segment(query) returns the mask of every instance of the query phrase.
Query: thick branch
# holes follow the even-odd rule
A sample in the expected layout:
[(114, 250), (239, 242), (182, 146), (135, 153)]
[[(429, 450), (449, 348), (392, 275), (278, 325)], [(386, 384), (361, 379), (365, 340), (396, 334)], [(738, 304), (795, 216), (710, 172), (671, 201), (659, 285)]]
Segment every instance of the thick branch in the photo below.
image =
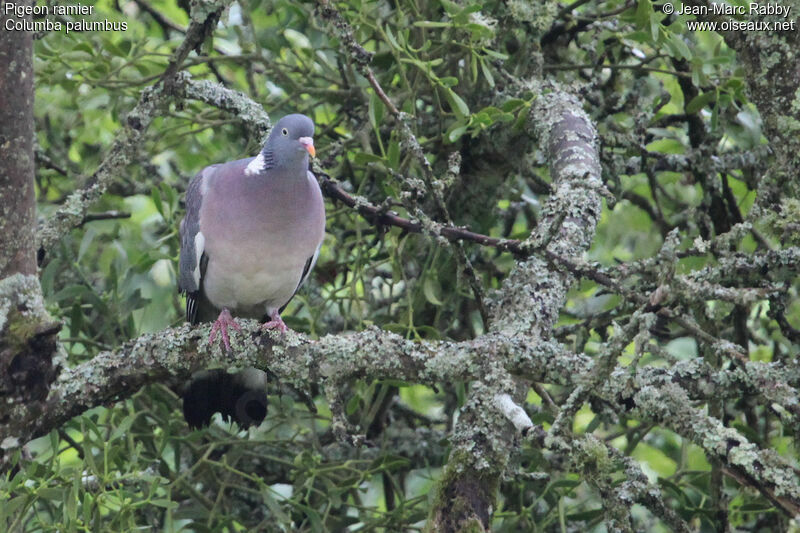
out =
[[(28, 32), (7, 31), (4, 27), (7, 17), (15, 17), (4, 9), (0, 21), (4, 28), (0, 35), (0, 123), (2, 127), (0, 141), (0, 280), (14, 273), (35, 274), (36, 264), (33, 234), (35, 217), (33, 127), (34, 76), (32, 34)], [(32, 15), (25, 15), (25, 20), (30, 24)]]
[[(546, 250), (546, 254), (574, 261), (580, 258), (592, 242), (601, 211), (602, 186), (599, 161), (596, 151), (596, 136), (591, 122), (582, 110), (579, 100), (565, 93), (554, 92), (540, 98), (531, 111), (531, 117), (549, 155), (551, 175), (554, 183), (554, 192), (545, 204), (540, 221), (534, 234), (522, 246)], [(496, 326), (500, 331), (529, 334), (539, 337), (548, 335), (566, 298), (566, 291), (575, 279), (573, 273), (550, 268), (546, 260), (534, 257), (517, 264), (504, 284), (502, 294), (495, 304)]]
[[(45, 434), (88, 409), (127, 397), (148, 383), (183, 381), (196, 369), (222, 365), (267, 368), (283, 380), (298, 380), (304, 384), (321, 383), (334, 376), (338, 379), (392, 379), (425, 384), (483, 379), (500, 365), (513, 374), (537, 381), (570, 386), (591, 367), (592, 359), (583, 355), (569, 353), (552, 342), (515, 338), (494, 332), (466, 342), (439, 342), (417, 343), (375, 328), (350, 335), (327, 336), (315, 341), (290, 333), (279, 346), (252, 321), (243, 321), (243, 335), (234, 335), (234, 350), (229, 354), (209, 350), (206, 342), (208, 328), (181, 327), (143, 336), (112, 351), (104, 352), (75, 368), (63, 370), (53, 385), (42, 410), (33, 409), (29, 402), (15, 402), (9, 417), (0, 423), (0, 440), (6, 452), (12, 451), (33, 438)], [(735, 397), (744, 390), (753, 390), (759, 384), (750, 380), (750, 375), (757, 374), (767, 379), (778, 374), (795, 388), (800, 384), (800, 368), (752, 362), (746, 373), (740, 369), (715, 371), (698, 360), (677, 362), (672, 368), (643, 367), (634, 371), (620, 369), (596, 394), (622, 411), (634, 407), (645, 420), (655, 415), (659, 422), (694, 440), (710, 453), (717, 454), (716, 444), (735, 433), (737, 442), (746, 443), (744, 438), (690, 406), (689, 400), (661, 401), (657, 399), (674, 397), (677, 382), (690, 400), (706, 400), (711, 397)], [(751, 487), (765, 487), (774, 492), (786, 490), (780, 463), (771, 460), (771, 469), (760, 472), (756, 469), (745, 479)], [(495, 407), (496, 397), (481, 394), (484, 419), (499, 424), (495, 417), (504, 417)], [(658, 404), (657, 415), (648, 414), (650, 401)], [(784, 464), (783, 472), (789, 476), (792, 470)], [(6, 315), (0, 312), (0, 324)], [(754, 451), (760, 457), (767, 452)]]
[[(513, 448), (514, 430), (508, 422), (510, 394), (515, 386), (502, 367), (492, 367), (474, 386), (453, 435), (453, 452), (444, 472), (438, 497), (431, 514), (432, 531), (456, 531), (481, 528), (488, 529), (497, 487)], [(562, 92), (554, 92), (538, 101), (530, 116), (542, 142), (546, 147), (555, 190), (545, 205), (542, 220), (529, 240), (535, 248), (545, 248), (569, 257), (580, 256), (591, 244), (600, 212), (600, 170), (593, 126), (574, 97)], [(552, 270), (546, 261), (533, 257), (517, 264), (509, 277), (505, 280), (493, 307), (492, 330), (534, 344), (547, 337), (566, 299), (566, 292), (575, 279), (571, 272)], [(513, 419), (517, 427), (524, 422), (518, 414)], [(528, 386), (521, 386), (520, 395), (523, 399)]]
[[(269, 370), (282, 379), (299, 381), (306, 384), (323, 382), (334, 377), (338, 380), (359, 378), (404, 380), (429, 384), (454, 380), (469, 381), (485, 375), (495, 361), (508, 361), (519, 369), (556, 368), (545, 362), (556, 356), (551, 350), (558, 348), (548, 344), (537, 347), (542, 356), (539, 363), (532, 363), (536, 356), (527, 345), (501, 336), (486, 336), (467, 342), (416, 343), (374, 328), (352, 335), (326, 336), (316, 342), (290, 332), (279, 346), (252, 321), (242, 321), (244, 334), (234, 336), (234, 350), (229, 354), (210, 349), (207, 344), (208, 328), (180, 327), (142, 336), (111, 351), (103, 352), (75, 368), (63, 370), (51, 389), (43, 412), (34, 412), (23, 402), (14, 405), (9, 417), (0, 427), (0, 441), (9, 437), (21, 445), (34, 437), (45, 434), (87, 409), (129, 396), (146, 384), (160, 382), (182, 382), (197, 370), (222, 364), (239, 367), (253, 366)], [(582, 358), (563, 357), (562, 361), (581, 366)], [(565, 377), (576, 371), (576, 367), (561, 369)]]

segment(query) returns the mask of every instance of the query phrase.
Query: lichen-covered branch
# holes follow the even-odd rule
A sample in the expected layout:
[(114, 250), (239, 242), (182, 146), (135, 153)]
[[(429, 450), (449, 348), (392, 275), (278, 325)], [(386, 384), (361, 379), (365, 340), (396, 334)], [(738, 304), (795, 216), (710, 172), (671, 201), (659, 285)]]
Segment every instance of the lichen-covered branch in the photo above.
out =
[[(39, 414), (46, 411), (46, 399), (50, 385), (58, 372), (58, 365), (63, 356), (55, 337), (61, 327), (60, 323), (54, 321), (45, 309), (38, 277), (19, 273), (0, 280), (0, 393), (3, 403), (0, 413), (0, 466), (7, 450), (16, 448), (26, 443), (30, 436), (20, 429), (20, 422), (28, 423)], [(23, 420), (16, 419), (13, 411), (20, 406), (25, 414)]]
[[(659, 387), (643, 386), (625, 398), (633, 413), (645, 420), (652, 421), (672, 429), (681, 435), (689, 438), (711, 456), (718, 459), (731, 470), (731, 474), (741, 482), (759, 490), (762, 494), (790, 516), (800, 514), (800, 477), (792, 467), (771, 450), (761, 450), (735, 429), (726, 427), (717, 419), (701, 412), (692, 406), (686, 392), (676, 382)], [(620, 388), (609, 384), (602, 396), (619, 399)]]
[(152, 86), (143, 91), (137, 104), (127, 115), (120, 130), (107, 154), (97, 169), (87, 181), (84, 187), (70, 194), (57, 211), (40, 225), (37, 234), (37, 248), (43, 255), (68, 232), (82, 223), (89, 209), (104, 193), (113, 179), (129, 164), (133, 161), (133, 157), (141, 143), (148, 127), (160, 109), (170, 101), (170, 97), (160, 86)]
[(178, 87), (183, 97), (200, 101), (230, 113), (242, 121), (252, 137), (261, 143), (265, 141), (271, 127), (270, 118), (261, 106), (245, 95), (237, 91), (231, 90), (206, 80), (193, 80), (184, 73), (182, 79), (186, 81)]
[[(129, 396), (146, 384), (161, 382), (181, 382), (198, 369), (213, 366), (224, 366), (268, 368), (282, 380), (295, 380), (304, 385), (324, 382), (333, 376), (337, 379), (393, 379), (424, 384), (485, 379), (500, 367), (510, 374), (532, 380), (568, 386), (576, 385), (575, 378), (585, 374), (592, 364), (591, 358), (578, 354), (572, 354), (550, 341), (531, 342), (527, 339), (491, 333), (470, 341), (417, 343), (374, 328), (350, 335), (326, 336), (316, 342), (290, 333), (279, 345), (253, 321), (243, 321), (243, 335), (234, 335), (234, 350), (228, 355), (207, 347), (207, 327), (192, 328), (185, 326), (139, 337), (112, 351), (102, 353), (74, 368), (62, 370), (52, 387), (41, 410), (31, 409), (31, 403), (16, 402), (8, 417), (0, 421), (0, 437), (7, 461), (11, 453), (32, 438), (46, 433), (90, 408)], [(700, 360), (678, 362), (671, 368), (642, 367), (636, 370), (619, 369), (597, 394), (620, 410), (630, 409), (641, 393), (651, 399), (673, 394), (677, 382), (689, 399), (705, 401), (712, 397), (732, 397), (757, 385), (749, 379), (752, 374), (769, 379), (779, 374), (794, 388), (800, 387), (800, 368), (753, 362), (745, 373), (740, 369), (714, 371)], [(686, 409), (692, 410), (692, 423), (709, 429), (703, 435), (710, 443), (726, 438), (728, 429), (691, 407), (687, 399), (683, 403), (665, 402), (659, 408), (658, 419), (666, 425), (672, 424), (672, 407), (680, 409), (674, 416), (684, 417)], [(496, 409), (496, 394), (484, 387), (479, 404), (486, 419), (510, 429), (503, 421), (508, 409)], [(672, 427), (681, 435), (696, 436), (697, 431), (681, 425)], [(0, 324), (7, 324), (9, 307), (0, 307)], [(1, 293), (26, 294), (16, 284)], [(770, 486), (782, 487), (781, 477), (763, 483)], [(642, 407), (638, 413), (647, 420), (647, 409)], [(785, 475), (791, 475), (791, 469), (785, 467)]]
[[(575, 97), (560, 91), (541, 96), (531, 111), (532, 123), (549, 155), (554, 191), (545, 205), (537, 228), (523, 246), (536, 250), (541, 249), (569, 260), (579, 259), (591, 244), (601, 211), (602, 182), (596, 148), (596, 136), (591, 122), (581, 109), (580, 103)], [(546, 260), (534, 256), (518, 263), (505, 282), (502, 294), (494, 301), (496, 329), (511, 334), (521, 334), (539, 337), (548, 335), (554, 324), (565, 299), (567, 290), (575, 278), (569, 271), (560, 271), (550, 268)]]
[[(139, 337), (112, 351), (102, 352), (89, 361), (73, 368), (63, 369), (48, 394), (46, 404), (41, 412), (33, 412), (25, 402), (16, 402), (0, 425), (0, 440), (8, 438), (20, 445), (59, 426), (69, 419), (95, 406), (129, 396), (146, 384), (160, 382), (182, 382), (198, 369), (217, 366), (256, 367), (269, 370), (283, 380), (295, 380), (304, 384), (359, 378), (404, 380), (428, 384), (457, 380), (468, 381), (483, 376), (500, 361), (524, 371), (544, 370), (552, 353), (544, 349), (538, 363), (533, 360), (539, 357), (517, 341), (497, 335), (483, 337), (467, 342), (416, 343), (394, 334), (373, 328), (352, 335), (326, 336), (316, 342), (290, 332), (278, 345), (252, 321), (242, 321), (243, 334), (233, 336), (234, 349), (229, 355), (207, 346), (208, 327), (181, 327)], [(0, 307), (0, 324), (4, 324), (10, 310)], [(8, 289), (24, 294), (15, 286)], [(570, 375), (570, 369), (562, 369), (565, 375)]]
[[(491, 511), (495, 503), (495, 491), (513, 449), (514, 428), (507, 423), (509, 415), (517, 428), (523, 421), (508, 405), (512, 392), (524, 399), (525, 385), (517, 391), (502, 367), (489, 372), (473, 385), (470, 396), (453, 434), (453, 453), (445, 469), (429, 526), (432, 531), (488, 530)], [(576, 99), (565, 92), (556, 91), (540, 98), (531, 114), (531, 121), (547, 151), (554, 189), (546, 204), (541, 222), (527, 244), (533, 248), (547, 248), (570, 257), (579, 257), (591, 243), (600, 212), (600, 171), (593, 126)], [(517, 264), (494, 299), (491, 330), (535, 344), (540, 339), (546, 339), (566, 298), (566, 292), (575, 279), (569, 271), (555, 271), (543, 260), (535, 256)]]

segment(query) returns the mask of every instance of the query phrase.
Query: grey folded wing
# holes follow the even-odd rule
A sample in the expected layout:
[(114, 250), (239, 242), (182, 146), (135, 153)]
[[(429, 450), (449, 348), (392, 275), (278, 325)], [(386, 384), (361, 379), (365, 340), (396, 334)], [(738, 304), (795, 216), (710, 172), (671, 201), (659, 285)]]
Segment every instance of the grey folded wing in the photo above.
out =
[(206, 182), (218, 165), (213, 165), (203, 169), (190, 182), (186, 195), (186, 214), (180, 225), (180, 234), (181, 244), (178, 275), (178, 290), (186, 294), (186, 320), (193, 324), (197, 323), (198, 315), (198, 306), (201, 299), (202, 281), (208, 259), (204, 253), (204, 237), (200, 230), (200, 209), (202, 205), (204, 192), (207, 188)]

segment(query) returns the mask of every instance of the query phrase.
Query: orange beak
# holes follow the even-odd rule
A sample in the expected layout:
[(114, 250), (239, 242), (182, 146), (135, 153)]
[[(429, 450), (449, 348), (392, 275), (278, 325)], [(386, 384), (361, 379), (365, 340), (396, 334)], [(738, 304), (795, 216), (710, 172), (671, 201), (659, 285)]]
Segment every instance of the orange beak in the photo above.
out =
[(315, 148), (313, 143), (313, 139), (310, 137), (300, 137), (298, 140), (305, 148), (312, 157), (315, 157)]

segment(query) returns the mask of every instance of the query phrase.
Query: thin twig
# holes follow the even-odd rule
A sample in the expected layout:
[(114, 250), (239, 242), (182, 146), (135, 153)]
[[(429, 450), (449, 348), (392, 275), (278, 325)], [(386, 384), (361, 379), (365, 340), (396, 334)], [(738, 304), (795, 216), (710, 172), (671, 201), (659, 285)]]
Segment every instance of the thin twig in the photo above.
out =
[(114, 219), (126, 219), (131, 217), (131, 213), (113, 210), (111, 211), (102, 212), (94, 213), (90, 213), (86, 214), (82, 222), (81, 221), (81, 226), (86, 223), (96, 221)]

